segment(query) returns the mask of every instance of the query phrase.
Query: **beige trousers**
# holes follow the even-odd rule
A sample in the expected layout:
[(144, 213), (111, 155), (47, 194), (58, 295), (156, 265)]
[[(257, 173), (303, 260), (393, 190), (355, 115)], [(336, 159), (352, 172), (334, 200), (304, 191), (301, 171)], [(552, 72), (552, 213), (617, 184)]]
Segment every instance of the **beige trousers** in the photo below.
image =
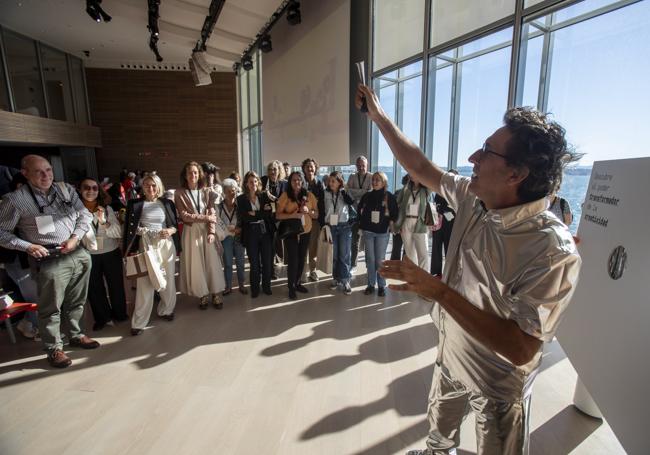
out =
[(527, 455), (529, 446), (529, 426), (530, 396), (524, 400), (512, 402), (494, 400), (468, 389), (460, 382), (452, 378), (444, 368), (436, 364), (434, 372), (429, 400), (428, 417), (430, 429), (426, 444), (430, 454), (435, 455), (449, 454), (451, 449), (457, 448), (460, 441), (460, 427), (463, 420), (470, 410), (475, 414), (476, 422), (477, 455)]

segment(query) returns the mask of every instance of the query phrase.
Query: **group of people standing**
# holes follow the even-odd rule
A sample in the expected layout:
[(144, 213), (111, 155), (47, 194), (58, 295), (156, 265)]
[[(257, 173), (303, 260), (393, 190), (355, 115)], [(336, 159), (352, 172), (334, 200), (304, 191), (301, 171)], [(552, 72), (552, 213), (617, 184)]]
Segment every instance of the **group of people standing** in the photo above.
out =
[[(94, 319), (93, 330), (100, 330), (108, 324), (128, 320), (124, 280), (123, 260), (129, 255), (146, 252), (152, 270), (135, 278), (135, 304), (131, 317), (131, 335), (140, 335), (148, 324), (155, 300), (159, 300), (156, 313), (164, 320), (173, 321), (177, 292), (175, 279), (176, 259), (180, 257), (179, 292), (197, 298), (199, 309), (223, 309), (223, 298), (233, 291), (233, 270), (236, 266), (237, 291), (248, 294), (245, 284), (245, 254), (250, 264), (250, 297), (272, 294), (271, 281), (278, 278), (279, 268), (285, 264), (289, 298), (296, 299), (298, 293), (308, 293), (304, 281), (318, 281), (317, 254), (319, 238), (327, 238), (331, 245), (332, 288), (351, 295), (350, 280), (355, 270), (361, 237), (364, 243), (368, 274), (365, 294), (385, 295), (386, 282), (378, 273), (392, 233), (400, 256), (403, 242), (405, 254), (422, 266), (428, 254), (425, 219), (426, 208), (432, 194), (413, 180), (408, 180), (396, 196), (389, 191), (387, 177), (383, 172), (368, 173), (366, 157), (356, 159), (356, 171), (346, 182), (338, 170), (320, 179), (318, 162), (311, 158), (303, 160), (300, 171), (286, 172), (288, 163), (270, 162), (263, 177), (250, 170), (240, 181), (238, 173), (220, 182), (217, 168), (210, 163), (187, 162), (180, 173), (180, 188), (168, 192), (157, 173), (125, 173), (124, 181), (116, 184), (120, 189), (116, 199), (107, 194), (111, 187), (92, 178), (84, 178), (77, 188), (53, 182), (50, 165), (44, 158), (33, 155), (23, 160), (23, 178), (34, 173), (34, 179), (48, 178), (39, 183), (47, 193), (41, 205), (38, 199), (38, 187), (31, 183), (21, 190), (27, 202), (15, 202), (16, 196), (4, 198), (5, 210), (20, 209), (3, 223), (3, 246), (16, 249), (31, 245), (27, 253), (35, 259), (33, 278), (42, 277), (47, 264), (54, 264), (69, 251), (58, 248), (65, 235), (72, 236), (87, 254), (88, 284), (79, 288), (80, 295), (87, 295)], [(52, 220), (61, 220), (61, 209), (70, 219), (60, 227), (54, 222), (61, 235), (53, 237), (37, 220), (49, 210), (53, 211)], [(50, 351), (60, 348), (60, 334), (52, 332), (45, 342)], [(41, 305), (40, 318), (53, 318)]]

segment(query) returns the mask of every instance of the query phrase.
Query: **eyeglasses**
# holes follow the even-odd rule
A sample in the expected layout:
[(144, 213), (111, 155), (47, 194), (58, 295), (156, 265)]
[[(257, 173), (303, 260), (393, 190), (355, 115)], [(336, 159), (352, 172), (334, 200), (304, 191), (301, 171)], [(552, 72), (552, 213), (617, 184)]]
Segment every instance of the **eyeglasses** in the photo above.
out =
[(488, 149), (488, 147), (487, 143), (484, 143), (481, 148), (480, 151), (479, 160), (482, 160), (486, 155), (491, 154), (498, 156), (506, 160), (508, 159), (506, 155), (498, 153)]
[(83, 185), (82, 189), (86, 191), (91, 191), (95, 192), (98, 191), (98, 186), (94, 185), (93, 186)]

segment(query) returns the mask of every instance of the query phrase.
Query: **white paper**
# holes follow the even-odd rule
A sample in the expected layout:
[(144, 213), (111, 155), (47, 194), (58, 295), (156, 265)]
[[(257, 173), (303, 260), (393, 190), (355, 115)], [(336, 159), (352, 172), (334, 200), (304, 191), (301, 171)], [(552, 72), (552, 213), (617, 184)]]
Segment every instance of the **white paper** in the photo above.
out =
[(357, 75), (360, 83), (364, 85), (366, 85), (365, 72), (365, 61), (359, 61), (361, 62), (356, 62), (355, 64), (357, 71)]
[(338, 214), (331, 214), (329, 218), (329, 222), (330, 226), (334, 226), (338, 225)]
[(454, 216), (452, 212), (445, 212), (443, 216), (444, 216), (447, 221), (452, 221), (454, 218)]
[(55, 232), (55, 229), (53, 221), (53, 217), (50, 215), (44, 215), (35, 217), (38, 232), (42, 235)]
[(411, 216), (418, 216), (419, 208), (419, 203), (410, 203), (409, 206), (408, 211), (408, 215)]
[(380, 212), (378, 211), (372, 211), (371, 214), (371, 222), (374, 223), (379, 223), (380, 221)]

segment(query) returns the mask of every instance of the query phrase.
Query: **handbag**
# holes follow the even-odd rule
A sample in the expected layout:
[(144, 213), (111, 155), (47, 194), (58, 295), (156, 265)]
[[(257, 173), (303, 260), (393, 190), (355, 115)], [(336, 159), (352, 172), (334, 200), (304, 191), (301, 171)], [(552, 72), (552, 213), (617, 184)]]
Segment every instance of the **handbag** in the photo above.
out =
[(136, 279), (148, 275), (147, 263), (144, 252), (129, 254), (128, 253), (131, 249), (135, 240), (136, 236), (134, 236), (125, 251), (123, 258), (125, 277), (128, 279)]
[(125, 256), (123, 259), (125, 275), (127, 279), (136, 279), (148, 275), (147, 263), (144, 252), (140, 252), (142, 253), (133, 254)]
[(301, 219), (289, 219), (287, 220), (282, 220), (279, 225), (278, 232), (278, 237), (283, 240), (290, 236), (303, 234), (304, 230), (304, 227)]
[(427, 202), (425, 210), (425, 214), (424, 221), (425, 225), (429, 226), (434, 227), (438, 224), (439, 215), (437, 211), (433, 202)]
[(333, 268), (333, 247), (330, 227), (326, 225), (320, 230), (318, 239), (316, 268), (327, 274), (332, 274)]

